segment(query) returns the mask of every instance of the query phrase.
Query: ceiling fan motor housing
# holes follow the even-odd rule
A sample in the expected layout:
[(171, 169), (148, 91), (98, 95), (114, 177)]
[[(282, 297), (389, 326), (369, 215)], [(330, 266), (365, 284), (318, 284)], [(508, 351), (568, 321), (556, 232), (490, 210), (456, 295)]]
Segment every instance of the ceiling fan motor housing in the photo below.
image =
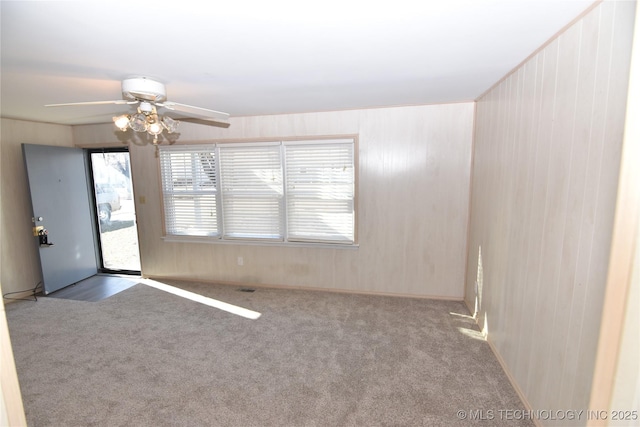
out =
[(166, 100), (166, 92), (164, 84), (154, 80), (144, 77), (137, 77), (122, 80), (122, 94), (124, 99), (133, 100), (143, 100), (153, 102), (162, 102)]

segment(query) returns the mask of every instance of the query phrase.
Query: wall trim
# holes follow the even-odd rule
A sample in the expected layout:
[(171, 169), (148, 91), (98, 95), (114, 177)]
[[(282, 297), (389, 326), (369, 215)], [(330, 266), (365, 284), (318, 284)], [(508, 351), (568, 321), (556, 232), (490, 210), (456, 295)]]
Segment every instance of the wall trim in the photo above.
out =
[[(533, 409), (521, 388), (513, 376), (506, 363), (493, 343), (489, 336), (487, 336), (486, 340), (489, 346), (502, 368), (509, 381), (518, 395), (521, 401), (525, 407), (525, 410), (529, 411), (533, 411)], [(532, 420), (537, 427), (542, 427), (540, 420), (532, 416)]]
[[(356, 147), (358, 147), (359, 133), (333, 134), (323, 134), (314, 135), (312, 134), (282, 136), (268, 137), (257, 137), (253, 138), (249, 137), (229, 138), (216, 138), (184, 140), (177, 141), (170, 146), (193, 145), (232, 144), (255, 143), (272, 143), (298, 141), (317, 141), (343, 139), (353, 139)], [(167, 147), (167, 144), (160, 144), (158, 146)]]
[(293, 115), (315, 114), (345, 112), (352, 112), (372, 110), (405, 108), (420, 107), (424, 107), (470, 103), (474, 102), (474, 99), (468, 99), (466, 100), (444, 102), (435, 102), (400, 104), (365, 107), (342, 108), (329, 110), (320, 110), (300, 112), (290, 112), (263, 114), (244, 115), (233, 116), (229, 119), (238, 118), (249, 118), (274, 116)]
[[(473, 102), (472, 130), (469, 172), (468, 200), (467, 205), (467, 229), (465, 247), (465, 254), (466, 256), (464, 270), (464, 277), (462, 285), (463, 291), (463, 298), (468, 309), (470, 308), (466, 300), (467, 290), (467, 282), (469, 270), (470, 247), (471, 237), (472, 209), (474, 173), (476, 136), (477, 114), (477, 102)], [(474, 310), (469, 310), (472, 316), (474, 316)]]
[(173, 277), (149, 275), (143, 275), (142, 278), (160, 281), (165, 280), (172, 281), (179, 281), (191, 283), (201, 283), (215, 285), (220, 285), (242, 287), (248, 287), (266, 289), (291, 290), (300, 290), (318, 292), (325, 292), (347, 294), (373, 296), (426, 299), (448, 301), (462, 302), (464, 298), (434, 295), (417, 295), (411, 294), (353, 290), (316, 287), (309, 287), (297, 285), (286, 285), (270, 284), (235, 281), (198, 279), (194, 278)]
[(478, 101), (502, 83), (510, 76), (521, 68), (536, 55), (561, 36), (565, 32), (576, 23), (582, 19), (605, 0), (595, 0), (591, 5), (552, 36), (544, 43), (514, 67), (504, 76), (481, 94), (474, 101)]
[[(602, 411), (633, 408), (610, 408), (615, 390), (616, 373), (621, 350), (625, 319), (627, 310), (637, 310), (637, 303), (633, 307), (633, 301), (627, 301), (632, 282), (635, 251), (640, 250), (637, 246), (637, 231), (640, 226), (640, 173), (637, 166), (637, 160), (640, 155), (640, 126), (636, 120), (640, 111), (640, 80), (637, 75), (640, 68), (640, 5), (636, 3), (634, 30), (632, 45), (628, 92), (618, 185), (610, 253), (604, 299), (589, 406), (589, 410)], [(587, 426), (608, 425), (606, 420), (589, 420)]]
[[(502, 369), (521, 401), (527, 411), (533, 411), (532, 407), (518, 383), (508, 367), (508, 366), (488, 335), (485, 339), (494, 355), (498, 361)], [(532, 420), (537, 427), (543, 427), (539, 420), (534, 417)], [(464, 303), (470, 313), (473, 313), (469, 303), (465, 298)], [(473, 317), (475, 323), (481, 331), (482, 327), (478, 323), (476, 317)]]
[(74, 144), (74, 147), (83, 149), (87, 149), (94, 150), (98, 151), (102, 149), (113, 149), (111, 148), (129, 149), (129, 144), (113, 142), (106, 142), (101, 144), (95, 145), (97, 144)]

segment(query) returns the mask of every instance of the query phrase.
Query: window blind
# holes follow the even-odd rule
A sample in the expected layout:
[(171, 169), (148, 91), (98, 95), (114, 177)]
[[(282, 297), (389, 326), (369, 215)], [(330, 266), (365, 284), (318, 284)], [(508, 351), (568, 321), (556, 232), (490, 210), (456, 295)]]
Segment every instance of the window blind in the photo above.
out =
[(227, 144), (219, 146), (220, 160), (220, 172), (222, 203), (224, 238), (241, 238), (279, 240), (283, 240), (284, 233), (283, 214), (283, 178), (281, 162), (280, 144)]
[(354, 145), (352, 140), (331, 142), (324, 142), (293, 142), (285, 144), (285, 167), (287, 206), (287, 241), (307, 241), (349, 243), (354, 243)]
[(217, 160), (214, 146), (201, 146), (159, 147), (159, 153), (163, 192), (166, 233), (170, 235), (219, 236)]
[(349, 244), (355, 243), (355, 143), (353, 139), (221, 144), (160, 147), (160, 163), (164, 200), (165, 226), (167, 235), (211, 236), (224, 240), (249, 240)]

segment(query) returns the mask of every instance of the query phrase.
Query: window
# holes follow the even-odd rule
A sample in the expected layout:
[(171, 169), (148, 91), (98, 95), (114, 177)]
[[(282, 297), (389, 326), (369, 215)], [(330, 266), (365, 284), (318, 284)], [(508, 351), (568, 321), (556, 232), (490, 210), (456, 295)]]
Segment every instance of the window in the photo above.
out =
[(280, 149), (280, 145), (260, 145), (256, 146), (236, 145), (224, 145), (219, 148), (221, 169), (223, 226), (225, 238), (247, 238), (277, 240), (283, 240), (284, 223), (282, 219), (283, 203), (282, 173)]
[(284, 145), (286, 178), (288, 241), (336, 241), (352, 243), (354, 231), (354, 172), (353, 143), (338, 142), (331, 143), (292, 143)]
[(160, 160), (165, 217), (166, 235), (211, 237), (221, 240), (237, 240), (353, 244), (355, 239), (355, 187), (354, 140), (349, 139), (221, 144), (160, 147)]
[(208, 236), (219, 236), (218, 215), (218, 198), (216, 156), (215, 147), (209, 146), (163, 147), (160, 152), (166, 233), (173, 235)]

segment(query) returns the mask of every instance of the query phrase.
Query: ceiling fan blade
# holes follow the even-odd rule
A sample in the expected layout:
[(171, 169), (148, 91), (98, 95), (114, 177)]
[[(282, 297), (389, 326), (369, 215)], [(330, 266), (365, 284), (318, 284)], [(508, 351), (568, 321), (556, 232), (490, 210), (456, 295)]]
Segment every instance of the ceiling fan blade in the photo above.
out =
[(174, 111), (186, 113), (202, 117), (207, 118), (222, 120), (227, 120), (230, 114), (222, 112), (200, 107), (192, 106), (184, 104), (173, 102), (165, 102), (163, 103), (156, 103), (157, 106), (160, 106)]
[(136, 100), (134, 101), (122, 100), (116, 100), (112, 101), (101, 101), (79, 102), (71, 103), (49, 104), (45, 105), (45, 107), (71, 106), (94, 105), (117, 104), (115, 105), (135, 104), (140, 102)]

